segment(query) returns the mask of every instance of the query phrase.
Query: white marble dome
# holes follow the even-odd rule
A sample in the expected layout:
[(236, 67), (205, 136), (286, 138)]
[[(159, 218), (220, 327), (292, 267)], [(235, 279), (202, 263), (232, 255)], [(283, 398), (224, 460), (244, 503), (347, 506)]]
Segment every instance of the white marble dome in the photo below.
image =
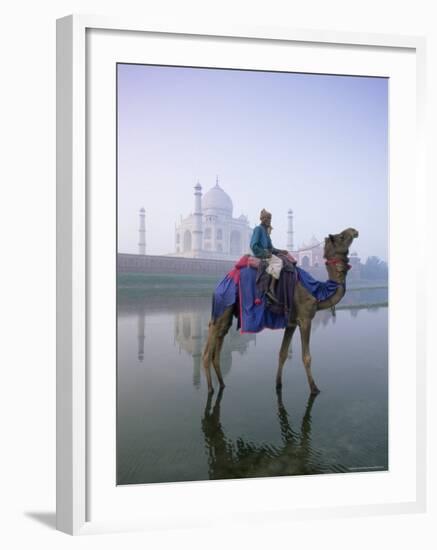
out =
[(217, 184), (207, 192), (202, 198), (202, 211), (205, 213), (210, 213), (213, 211), (219, 211), (228, 214), (232, 216), (233, 208), (233, 204), (231, 199), (227, 193)]

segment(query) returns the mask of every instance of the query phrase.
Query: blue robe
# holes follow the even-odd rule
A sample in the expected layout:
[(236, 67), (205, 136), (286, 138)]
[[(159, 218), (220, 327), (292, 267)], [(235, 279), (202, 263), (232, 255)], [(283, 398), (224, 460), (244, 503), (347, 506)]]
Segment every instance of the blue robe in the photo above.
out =
[(273, 254), (278, 254), (279, 250), (273, 247), (271, 239), (267, 232), (267, 228), (264, 224), (260, 224), (254, 228), (250, 244), (250, 247), (254, 256), (258, 258), (264, 258), (268, 257), (270, 253)]

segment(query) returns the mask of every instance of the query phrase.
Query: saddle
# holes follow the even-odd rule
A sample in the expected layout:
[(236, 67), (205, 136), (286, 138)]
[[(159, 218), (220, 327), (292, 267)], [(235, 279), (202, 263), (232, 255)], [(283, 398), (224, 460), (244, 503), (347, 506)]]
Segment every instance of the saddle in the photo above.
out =
[[(283, 315), (290, 319), (292, 311), (293, 300), (296, 277), (296, 263), (291, 260), (289, 256), (281, 254), (277, 256), (284, 262), (276, 288), (275, 296), (278, 302), (276, 303), (266, 299), (265, 307), (273, 313), (279, 315)], [(269, 288), (270, 282), (270, 276), (266, 271), (268, 263), (260, 259), (255, 258), (258, 262), (256, 282), (256, 288), (258, 293), (264, 296)]]
[(279, 280), (276, 286), (278, 303), (269, 304), (264, 290), (269, 286), (270, 275), (266, 273), (267, 262), (249, 255), (242, 256), (234, 267), (218, 284), (213, 295), (211, 316), (214, 323), (231, 305), (234, 313), (238, 320), (237, 327), (244, 333), (257, 333), (265, 328), (276, 329), (284, 329), (288, 324), (292, 311), (293, 296), (297, 274), (297, 269), (294, 263), (287, 258), (282, 257), (284, 266)]

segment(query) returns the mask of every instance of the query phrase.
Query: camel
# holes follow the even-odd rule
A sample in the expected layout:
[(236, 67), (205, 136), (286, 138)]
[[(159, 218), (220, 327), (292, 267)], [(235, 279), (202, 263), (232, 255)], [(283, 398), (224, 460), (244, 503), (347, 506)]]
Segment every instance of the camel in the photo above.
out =
[[(320, 391), (313, 378), (311, 367), (310, 339), (312, 319), (318, 311), (333, 308), (345, 296), (345, 284), (348, 268), (348, 257), (349, 249), (354, 239), (358, 237), (358, 230), (349, 228), (335, 235), (331, 234), (325, 239), (324, 250), (324, 256), (329, 279), (339, 284), (335, 292), (330, 298), (323, 301), (318, 301), (297, 281), (294, 292), (292, 316), (285, 330), (279, 353), (279, 359), (276, 380), (276, 388), (280, 389), (282, 385), (282, 373), (284, 364), (288, 356), (289, 349), (294, 332), (299, 327), (302, 349), (302, 357), (311, 395), (317, 395)], [(213, 393), (211, 369), (212, 362), (221, 390), (225, 387), (220, 367), (220, 354), (224, 339), (230, 328), (233, 320), (234, 306), (229, 306), (222, 315), (215, 320), (211, 319), (208, 328), (208, 336), (202, 356), (203, 367), (205, 371), (209, 393)]]

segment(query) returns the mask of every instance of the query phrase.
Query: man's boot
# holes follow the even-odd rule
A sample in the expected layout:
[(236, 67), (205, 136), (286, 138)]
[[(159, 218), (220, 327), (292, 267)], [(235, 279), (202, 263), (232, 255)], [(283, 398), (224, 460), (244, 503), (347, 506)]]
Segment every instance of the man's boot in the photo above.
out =
[(278, 299), (277, 299), (275, 294), (276, 284), (276, 280), (272, 275), (271, 277), (270, 284), (269, 288), (266, 293), (268, 297), (270, 300), (271, 301), (275, 303), (279, 303)]

